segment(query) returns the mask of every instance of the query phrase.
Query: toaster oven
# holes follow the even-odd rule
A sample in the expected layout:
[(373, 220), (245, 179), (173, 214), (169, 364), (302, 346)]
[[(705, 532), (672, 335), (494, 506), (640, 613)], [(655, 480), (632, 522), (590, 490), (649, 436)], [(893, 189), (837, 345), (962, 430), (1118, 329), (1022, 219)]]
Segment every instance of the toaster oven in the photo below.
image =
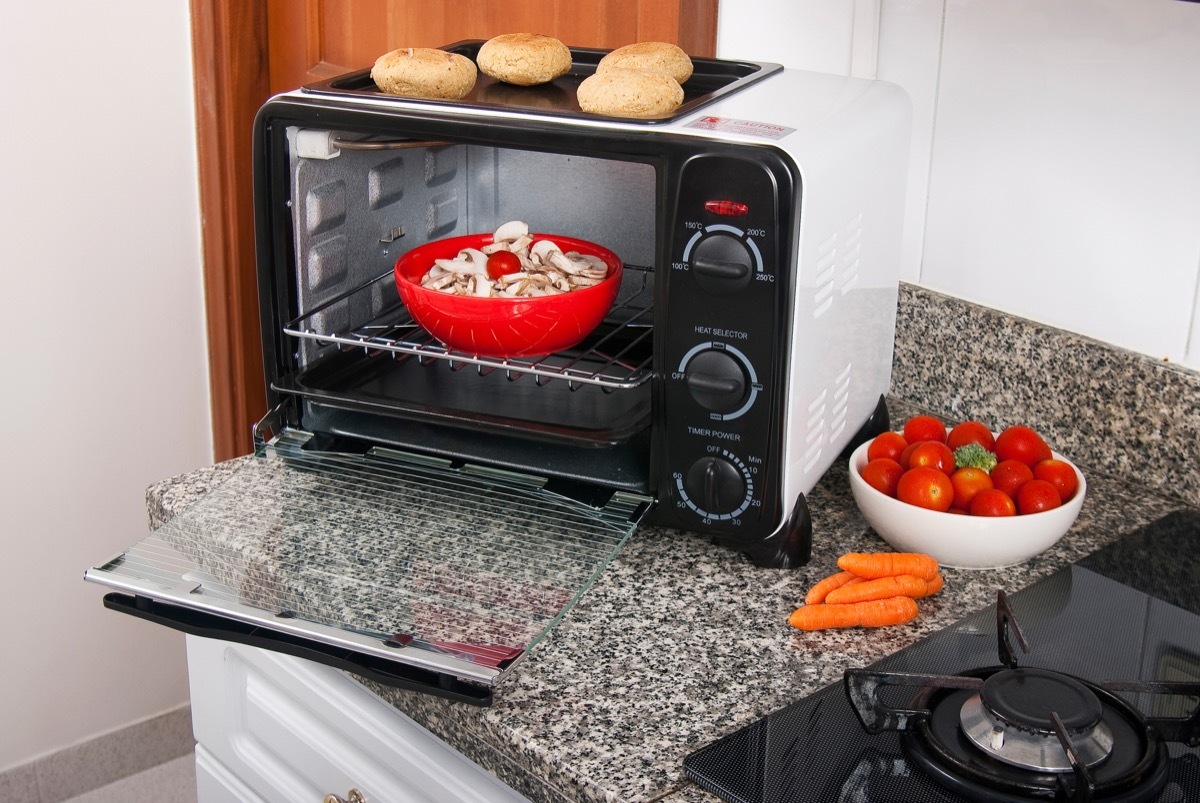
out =
[[(548, 631), (641, 522), (710, 536), (766, 567), (796, 567), (810, 558), (812, 525), (804, 497), (840, 453), (886, 427), (908, 150), (909, 107), (905, 93), (890, 84), (789, 70), (767, 63), (697, 59), (680, 110), (659, 119), (618, 119), (582, 113), (573, 94), (604, 52), (573, 48), (574, 69), (551, 85), (518, 89), (483, 78), (461, 102), (385, 96), (365, 70), (277, 96), (261, 107), (254, 129), (254, 173), (262, 335), (270, 414), (254, 428), (257, 457), (186, 515), (151, 534), (148, 542), (88, 571), (88, 578), (117, 588), (106, 604), (174, 627), (288, 650), (391, 682), (475, 702)], [(617, 300), (604, 321), (575, 348), (535, 357), (496, 358), (450, 349), (417, 325), (397, 295), (394, 262), (417, 245), (514, 222), (594, 242), (618, 254), (625, 265)], [(473, 57), (480, 41), (447, 47)]]

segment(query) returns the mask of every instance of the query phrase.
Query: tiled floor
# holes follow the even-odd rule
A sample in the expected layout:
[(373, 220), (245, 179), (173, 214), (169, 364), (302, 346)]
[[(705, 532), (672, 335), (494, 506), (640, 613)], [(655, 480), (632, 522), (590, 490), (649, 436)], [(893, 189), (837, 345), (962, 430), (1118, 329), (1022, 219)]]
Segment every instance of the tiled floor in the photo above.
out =
[(189, 753), (182, 756), (81, 795), (67, 799), (64, 803), (195, 803), (197, 799), (194, 755)]

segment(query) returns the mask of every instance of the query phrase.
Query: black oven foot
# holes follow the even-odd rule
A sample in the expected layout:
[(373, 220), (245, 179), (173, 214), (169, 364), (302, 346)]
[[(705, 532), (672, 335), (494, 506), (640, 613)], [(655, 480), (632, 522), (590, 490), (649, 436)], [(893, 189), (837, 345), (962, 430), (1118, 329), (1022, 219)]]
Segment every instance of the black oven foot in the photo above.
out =
[(812, 535), (812, 519), (805, 495), (801, 494), (783, 527), (773, 535), (763, 540), (752, 543), (739, 543), (734, 547), (742, 552), (757, 566), (765, 568), (795, 568), (807, 564), (811, 557)]
[(847, 460), (856, 448), (863, 443), (890, 429), (890, 417), (885, 396), (881, 394), (875, 409), (865, 422), (855, 434), (841, 454), (840, 459)]

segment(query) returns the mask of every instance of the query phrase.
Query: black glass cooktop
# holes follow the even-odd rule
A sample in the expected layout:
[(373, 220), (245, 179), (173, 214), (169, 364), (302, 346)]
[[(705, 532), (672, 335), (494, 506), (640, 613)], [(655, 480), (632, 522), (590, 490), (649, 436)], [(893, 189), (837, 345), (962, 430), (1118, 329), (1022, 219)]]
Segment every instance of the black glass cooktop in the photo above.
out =
[[(1085, 559), (1007, 598), (1030, 649), (1019, 657), (1021, 666), (1055, 670), (1095, 683), (1110, 681), (1200, 682), (1200, 513), (1178, 511)], [(936, 782), (909, 758), (898, 732), (866, 734), (840, 683), (798, 701), (688, 756), (683, 765), (688, 778), (725, 800), (752, 803), (956, 803), (967, 800)], [(946, 675), (997, 665), (996, 609), (994, 605), (875, 664), (872, 670)], [(1152, 803), (1200, 802), (1200, 749), (1174, 742), (1167, 744), (1167, 781)], [(1171, 717), (1187, 715), (1198, 701), (1186, 697), (1128, 694), (1125, 699), (1145, 716)]]

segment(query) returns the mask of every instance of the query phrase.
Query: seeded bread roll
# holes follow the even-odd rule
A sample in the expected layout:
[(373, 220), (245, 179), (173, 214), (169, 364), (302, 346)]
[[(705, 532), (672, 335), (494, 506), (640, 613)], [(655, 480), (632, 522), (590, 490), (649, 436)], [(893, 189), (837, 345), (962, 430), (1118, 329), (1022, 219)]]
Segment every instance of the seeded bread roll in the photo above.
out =
[(691, 59), (683, 50), (674, 44), (663, 42), (642, 42), (624, 46), (616, 49), (605, 55), (598, 64), (597, 73), (615, 67), (629, 68), (661, 73), (670, 76), (680, 84), (685, 83), (692, 74), (693, 66)]
[(598, 72), (584, 80), (577, 89), (577, 99), (582, 109), (587, 112), (614, 116), (646, 118), (662, 116), (675, 110), (682, 104), (684, 96), (682, 88), (678, 82), (664, 74), (611, 66), (603, 72)]
[(468, 58), (462, 55), (431, 48), (403, 48), (386, 53), (377, 59), (371, 71), (371, 76), (379, 89), (385, 93), (404, 96), (444, 99), (461, 99), (469, 93), (475, 84), (477, 73), (476, 65)]
[(486, 75), (502, 82), (523, 86), (529, 86), (546, 83), (567, 73), (572, 65), (572, 57), (569, 49), (558, 39), (544, 35), (528, 33), (514, 33), (496, 36), (483, 44), (478, 51), (476, 60), (480, 71)]

